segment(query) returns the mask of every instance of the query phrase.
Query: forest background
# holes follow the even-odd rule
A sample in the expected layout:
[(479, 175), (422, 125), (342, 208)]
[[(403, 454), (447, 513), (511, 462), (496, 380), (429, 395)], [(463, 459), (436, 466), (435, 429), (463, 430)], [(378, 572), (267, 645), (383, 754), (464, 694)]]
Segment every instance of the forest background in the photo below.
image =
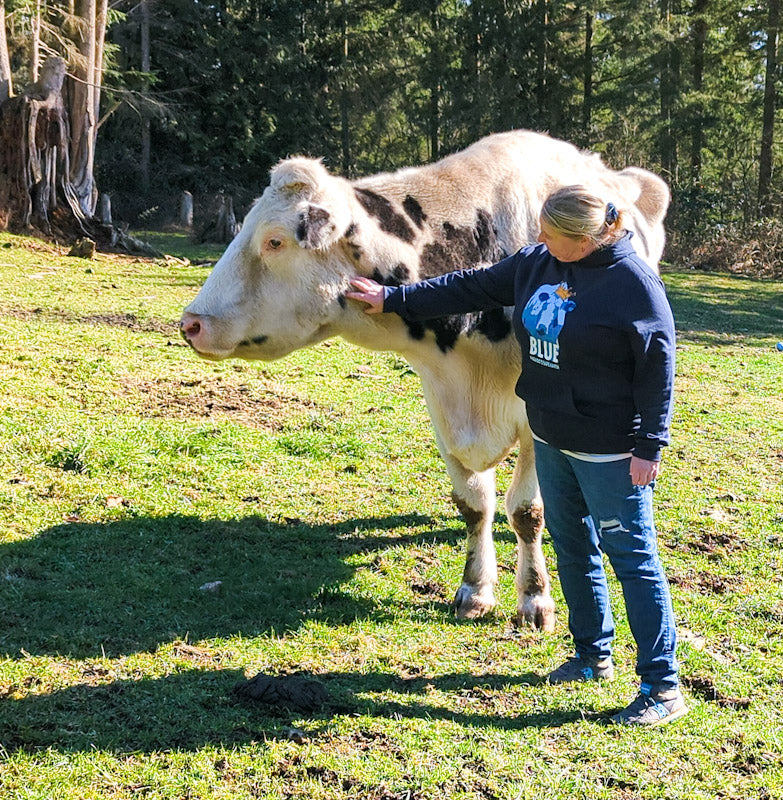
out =
[(94, 141), (94, 183), (86, 195), (96, 203), (98, 190), (111, 196), (115, 218), (149, 228), (175, 218), (178, 194), (186, 189), (195, 195), (197, 214), (220, 192), (233, 198), (240, 216), (264, 188), (270, 166), (292, 153), (323, 157), (331, 171), (350, 177), (427, 162), (464, 147), (488, 133), (516, 128), (537, 129), (597, 152), (614, 168), (639, 164), (664, 176), (673, 191), (668, 258), (682, 265), (714, 267), (759, 275), (781, 274), (783, 240), (775, 222), (783, 206), (778, 101), (780, 0), (628, 0), (573, 2), (555, 0), (115, 0), (0, 0), (4, 41), (0, 41), (0, 79), (5, 90), (33, 85), (47, 56), (60, 55), (68, 65), (63, 92), (67, 106), (79, 92), (91, 91), (83, 128)]

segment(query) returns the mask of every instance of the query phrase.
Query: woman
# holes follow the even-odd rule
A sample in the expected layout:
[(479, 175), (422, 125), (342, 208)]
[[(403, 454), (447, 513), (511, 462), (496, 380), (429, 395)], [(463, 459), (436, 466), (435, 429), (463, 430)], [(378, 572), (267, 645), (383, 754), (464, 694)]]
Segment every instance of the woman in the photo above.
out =
[(614, 629), (602, 554), (606, 554), (621, 584), (630, 626), (637, 645), (637, 673), (642, 680), (638, 696), (611, 720), (622, 724), (657, 725), (676, 719), (688, 711), (679, 687), (674, 616), (669, 589), (658, 554), (652, 504), (654, 480), (659, 473), (661, 450), (668, 442), (672, 407), (675, 346), (674, 322), (661, 280), (636, 254), (618, 209), (578, 185), (557, 190), (542, 206), (539, 245), (527, 247), (489, 268), (460, 271), (404, 287), (385, 287), (359, 276), (347, 296), (368, 304), (367, 313), (392, 312), (413, 320), (514, 305), (513, 326), (522, 348), (523, 368), (515, 389), (525, 403), (534, 440), (536, 467), (548, 528), (556, 551), (559, 576), (568, 608), (576, 654), (547, 676), (550, 684), (611, 678), (614, 672), (611, 651)]

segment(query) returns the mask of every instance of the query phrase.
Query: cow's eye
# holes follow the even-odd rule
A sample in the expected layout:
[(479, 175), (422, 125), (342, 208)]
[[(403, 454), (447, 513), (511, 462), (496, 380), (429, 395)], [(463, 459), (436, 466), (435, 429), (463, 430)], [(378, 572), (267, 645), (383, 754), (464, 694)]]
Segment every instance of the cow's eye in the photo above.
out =
[(277, 250), (281, 248), (283, 244), (281, 240), (276, 238), (270, 238), (267, 242), (268, 248), (272, 250)]

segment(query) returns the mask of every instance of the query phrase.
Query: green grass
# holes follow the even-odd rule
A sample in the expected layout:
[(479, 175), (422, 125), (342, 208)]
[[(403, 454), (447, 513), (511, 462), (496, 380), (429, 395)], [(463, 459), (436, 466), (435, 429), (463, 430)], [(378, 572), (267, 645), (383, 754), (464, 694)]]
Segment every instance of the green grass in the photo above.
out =
[[(683, 636), (680, 654), (691, 713), (675, 725), (651, 731), (614, 729), (605, 720), (634, 694), (633, 649), (616, 583), (618, 680), (597, 686), (549, 687), (538, 678), (570, 653), (564, 606), (555, 580), (559, 622), (552, 637), (513, 627), (514, 539), (500, 515), (497, 536), (501, 575), (497, 612), (480, 623), (457, 623), (447, 608), (464, 564), (462, 526), (449, 501), (450, 485), (435, 447), (416, 375), (394, 354), (370, 354), (335, 340), (270, 364), (199, 362), (179, 340), (174, 322), (207, 274), (206, 267), (104, 256), (85, 262), (32, 239), (0, 236), (0, 798), (118, 798), (312, 798), (316, 800), (541, 799), (783, 798), (783, 590), (783, 356), (773, 346), (783, 335), (782, 284), (695, 273), (665, 275), (680, 333), (674, 438), (656, 494), (661, 543)], [(329, 706), (310, 714), (284, 712), (235, 698), (234, 684), (258, 672), (315, 676), (329, 689)], [(197, 263), (216, 256), (171, 237), (164, 248)], [(498, 469), (500, 490), (509, 483), (511, 462)], [(199, 589), (211, 580), (223, 582), (218, 593)]]

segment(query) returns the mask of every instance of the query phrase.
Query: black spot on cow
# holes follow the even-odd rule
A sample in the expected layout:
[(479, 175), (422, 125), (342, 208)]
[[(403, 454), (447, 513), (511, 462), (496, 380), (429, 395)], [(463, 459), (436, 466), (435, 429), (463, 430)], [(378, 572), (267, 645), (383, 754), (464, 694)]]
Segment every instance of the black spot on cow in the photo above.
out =
[(464, 333), (467, 319), (470, 315), (453, 315), (432, 320), (425, 322), (425, 326), (434, 333), (437, 346), (444, 354), (454, 347), (460, 335)]
[(484, 335), (490, 342), (499, 342), (506, 338), (512, 332), (512, 325), (503, 308), (498, 308), (480, 312), (476, 316), (475, 326), (473, 330)]
[(487, 311), (442, 317), (424, 322), (425, 329), (433, 331), (436, 343), (440, 350), (445, 353), (454, 348), (460, 336), (471, 336), (477, 333), (482, 335), (492, 342), (500, 342), (512, 333), (512, 326), (503, 309), (499, 308)]
[(413, 197), (408, 195), (403, 202), (403, 208), (412, 221), (414, 222), (419, 229), (423, 229), (427, 217), (418, 201)]
[(355, 236), (358, 232), (358, 227), (355, 222), (351, 222), (345, 232), (344, 236), (349, 239)]
[(333, 230), (334, 226), (330, 220), (330, 215), (325, 209), (310, 205), (306, 210), (301, 212), (299, 218), (296, 235), (298, 240), (303, 243), (310, 249), (315, 249), (323, 243), (323, 232)]
[(424, 338), (426, 331), (425, 324), (419, 321), (414, 321), (403, 318), (411, 338), (418, 341)]
[(384, 275), (376, 268), (373, 272), (372, 279), (378, 283), (383, 285), (396, 287), (401, 285), (409, 279), (409, 273), (407, 269), (404, 265), (397, 265), (391, 274)]
[(415, 237), (414, 231), (404, 216), (396, 211), (391, 202), (386, 198), (370, 190), (359, 188), (354, 189), (358, 200), (367, 212), (378, 220), (379, 225), (382, 230), (398, 238), (407, 243), (411, 243)]
[(475, 236), (478, 250), (482, 260), (486, 262), (494, 262), (499, 260), (504, 257), (504, 253), (500, 247), (498, 241), (497, 232), (495, 228), (491, 217), (489, 213), (479, 208), (477, 213), (477, 217), (475, 229)]
[(408, 267), (401, 263), (395, 266), (392, 273), (394, 277), (400, 284), (404, 284), (410, 282), (410, 271)]
[(482, 263), (493, 263), (506, 256), (498, 242), (497, 233), (491, 217), (486, 211), (478, 209), (475, 224), (472, 228), (459, 228), (447, 222), (443, 224), (434, 241), (423, 248), (420, 261), (420, 272), (423, 277), (432, 277), (456, 270), (472, 268)]

